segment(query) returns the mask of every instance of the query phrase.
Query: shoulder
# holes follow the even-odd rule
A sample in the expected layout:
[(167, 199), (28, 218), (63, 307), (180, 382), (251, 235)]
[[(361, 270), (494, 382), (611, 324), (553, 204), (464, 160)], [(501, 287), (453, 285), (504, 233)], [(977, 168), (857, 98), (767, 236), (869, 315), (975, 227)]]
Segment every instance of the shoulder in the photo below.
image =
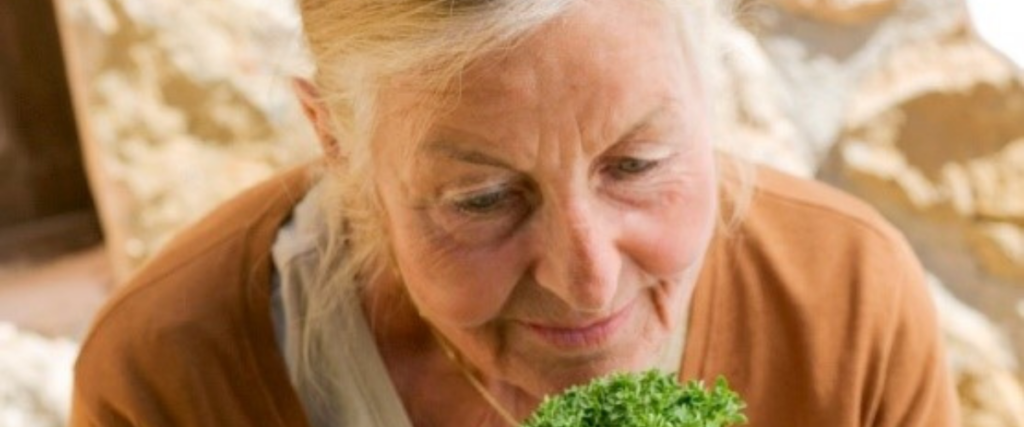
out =
[(924, 287), (923, 271), (912, 249), (902, 234), (869, 205), (826, 184), (763, 168), (758, 170), (754, 199), (741, 226), (726, 238), (732, 270), (728, 273), (734, 286), (745, 287), (748, 294), (755, 288), (762, 302), (778, 309), (786, 309), (804, 319), (814, 319), (815, 328), (852, 332), (875, 334), (890, 326), (892, 317), (908, 290), (915, 292)]
[[(775, 354), (785, 354), (787, 359), (813, 361), (813, 367), (804, 368), (764, 355), (765, 364), (776, 363), (787, 373), (839, 395), (860, 396), (863, 406), (849, 409), (878, 425), (950, 425), (956, 407), (945, 366), (937, 315), (928, 289), (925, 273), (907, 240), (872, 207), (827, 185), (761, 168), (758, 178), (757, 192), (748, 217), (736, 237), (737, 264), (748, 273), (736, 276), (742, 290), (732, 295), (757, 295), (762, 304), (760, 315), (751, 315), (750, 327), (756, 330), (758, 323), (769, 328), (757, 332), (777, 338), (779, 343), (765, 346)], [(847, 384), (835, 383), (834, 378), (847, 378)], [(928, 412), (917, 408), (932, 407)]]
[[(174, 329), (205, 318), (228, 316), (232, 310), (225, 311), (225, 305), (237, 306), (242, 302), (231, 299), (245, 297), (243, 290), (264, 289), (269, 282), (269, 249), (279, 226), (287, 217), (308, 186), (305, 169), (297, 169), (275, 177), (252, 188), (225, 203), (175, 238), (155, 257), (140, 269), (100, 312), (86, 341), (86, 346), (111, 330), (116, 335), (120, 328), (135, 328)], [(265, 275), (268, 279), (265, 283), (254, 283)], [(137, 321), (125, 322), (129, 318)]]
[(861, 200), (820, 182), (796, 177), (766, 168), (757, 170), (756, 188), (748, 214), (735, 236), (735, 242), (745, 255), (760, 259), (759, 265), (784, 276), (787, 282), (813, 286), (844, 286), (843, 279), (861, 279), (844, 285), (870, 286), (866, 279), (874, 279), (879, 286), (897, 288), (879, 282), (892, 284), (919, 269), (916, 257), (903, 235), (873, 208)]
[[(754, 199), (747, 223), (748, 227), (760, 228), (767, 224), (780, 225), (790, 224), (797, 229), (806, 229), (818, 227), (827, 227), (837, 232), (842, 236), (869, 239), (879, 239), (890, 244), (902, 245), (903, 238), (899, 232), (872, 207), (861, 200), (842, 191), (819, 181), (793, 176), (783, 172), (763, 167), (757, 170)], [(819, 236), (819, 238), (828, 239), (829, 235)]]
[(742, 222), (733, 230), (720, 232), (710, 249), (708, 270), (704, 277), (707, 303), (713, 323), (727, 322), (726, 328), (748, 331), (772, 339), (728, 342), (730, 346), (760, 343), (751, 350), (779, 364), (786, 361), (774, 359), (777, 354), (804, 354), (807, 359), (836, 366), (851, 358), (863, 357), (892, 332), (897, 311), (907, 290), (924, 288), (923, 274), (911, 249), (897, 230), (868, 205), (827, 185), (765, 168), (757, 169), (755, 193)]
[(726, 374), (750, 400), (750, 420), (775, 420), (779, 425), (836, 424), (836, 419), (879, 419), (913, 409), (914, 399), (930, 402), (947, 402), (948, 385), (942, 362), (941, 341), (923, 270), (903, 236), (868, 205), (827, 185), (759, 168), (755, 194), (742, 224), (728, 233), (719, 233), (709, 253), (709, 262), (695, 298), (694, 362), (700, 372)]
[(180, 401), (195, 393), (194, 385), (204, 381), (224, 387), (231, 376), (260, 377), (262, 366), (253, 356), (274, 347), (269, 314), (270, 246), (279, 225), (288, 215), (308, 186), (307, 167), (288, 172), (256, 186), (224, 204), (208, 216), (179, 235), (158, 255), (144, 266), (102, 309), (84, 343), (76, 365), (76, 400), (93, 401), (105, 399), (123, 403), (138, 399), (134, 394), (152, 394), (152, 398)]

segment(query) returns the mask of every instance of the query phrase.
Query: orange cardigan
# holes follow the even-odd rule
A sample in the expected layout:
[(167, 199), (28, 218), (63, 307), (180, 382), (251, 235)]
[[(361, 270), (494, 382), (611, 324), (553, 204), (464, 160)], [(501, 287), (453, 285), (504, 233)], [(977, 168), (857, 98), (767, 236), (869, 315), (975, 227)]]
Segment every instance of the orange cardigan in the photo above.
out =
[[(692, 302), (686, 351), (680, 367), (682, 379), (726, 377), (747, 402), (751, 427), (827, 426), (832, 427), (942, 427), (959, 425), (959, 411), (944, 358), (935, 314), (920, 267), (904, 240), (869, 207), (822, 185), (761, 168), (755, 198), (745, 221), (736, 231), (714, 237)], [(277, 346), (270, 316), (271, 247), (278, 228), (309, 187), (308, 173), (303, 169), (286, 173), (241, 195), (180, 236), (142, 270), (101, 310), (77, 360), (71, 426), (304, 426), (308, 423)]]

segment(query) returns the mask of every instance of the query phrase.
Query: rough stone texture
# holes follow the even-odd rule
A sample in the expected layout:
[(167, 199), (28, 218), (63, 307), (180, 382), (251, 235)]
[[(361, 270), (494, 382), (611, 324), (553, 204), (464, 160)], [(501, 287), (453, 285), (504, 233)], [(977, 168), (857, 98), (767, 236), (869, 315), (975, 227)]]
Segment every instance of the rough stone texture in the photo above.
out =
[(1013, 373), (1019, 366), (1006, 341), (1006, 337), (996, 332), (997, 328), (981, 314), (959, 301), (948, 292), (937, 278), (929, 276), (929, 284), (940, 315), (940, 319), (949, 351), (950, 364), (955, 376), (958, 391), (964, 404), (963, 425), (967, 427), (999, 427), (1024, 425), (1024, 393)]
[(226, 0), (193, 3), (173, 0), (64, 0), (80, 75), (89, 127), (87, 149), (93, 152), (90, 168), (94, 188), (104, 197), (98, 197), (107, 235), (116, 237), (109, 242), (117, 276), (123, 277), (160, 247), (175, 232), (239, 190), (271, 175), (274, 171), (312, 156), (315, 144), (288, 88), (290, 75), (306, 72), (299, 40), (298, 19), (289, 2), (262, 2)]
[(20, 331), (10, 324), (0, 322), (0, 368), (0, 420), (0, 426), (19, 427), (58, 427), (66, 425), (70, 409), (72, 373), (72, 365), (78, 350), (75, 344), (66, 340), (50, 340), (28, 332)]
[(727, 53), (724, 70), (727, 76), (718, 82), (722, 87), (716, 88), (715, 93), (726, 93), (732, 96), (716, 97), (716, 110), (726, 124), (719, 147), (732, 153), (753, 160), (770, 159), (773, 166), (799, 176), (810, 177), (814, 175), (816, 154), (804, 135), (787, 115), (787, 108), (794, 99), (786, 89), (786, 85), (755, 37), (748, 31), (737, 25), (727, 24), (724, 30), (724, 49)]
[[(970, 284), (1005, 282), (1016, 302), (1021, 300), (1024, 290), (1024, 257), (1021, 246), (1024, 215), (1024, 87), (1020, 74), (983, 46), (971, 40), (954, 38), (950, 40), (909, 46), (894, 53), (892, 63), (864, 83), (863, 90), (851, 110), (846, 128), (834, 152), (846, 185), (864, 197), (934, 222), (936, 226), (962, 235), (963, 244), (942, 250), (962, 253), (965, 259), (961, 264), (973, 264)], [(1024, 320), (1017, 316), (1017, 325), (1024, 326)], [(924, 253), (926, 265), (933, 262)], [(924, 242), (934, 238), (919, 236)], [(956, 64), (972, 64), (965, 68)]]
[(779, 5), (796, 14), (803, 15), (829, 23), (852, 25), (865, 23), (879, 18), (889, 13), (900, 4), (900, 0), (771, 0)]
[(921, 40), (935, 39), (962, 26), (964, 17), (955, 13), (963, 9), (960, 0), (902, 0), (893, 12), (863, 25), (841, 26), (793, 14), (760, 0), (743, 0), (736, 7), (738, 20), (756, 37), (760, 48), (768, 59), (771, 72), (779, 77), (777, 81), (769, 80), (757, 84), (781, 84), (781, 92), (785, 94), (778, 106), (796, 128), (806, 147), (801, 148), (812, 156), (812, 169), (816, 167), (828, 154), (837, 134), (841, 129), (851, 98), (858, 90), (858, 83), (866, 74), (880, 65), (887, 52), (899, 46)]

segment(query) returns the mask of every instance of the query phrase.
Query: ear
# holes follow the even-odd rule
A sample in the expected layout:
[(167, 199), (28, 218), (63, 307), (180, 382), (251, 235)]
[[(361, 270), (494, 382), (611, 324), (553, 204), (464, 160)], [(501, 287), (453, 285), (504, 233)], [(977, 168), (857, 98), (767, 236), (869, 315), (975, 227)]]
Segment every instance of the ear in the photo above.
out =
[(292, 78), (292, 89), (300, 103), (304, 114), (312, 125), (325, 155), (332, 160), (336, 160), (340, 154), (337, 140), (332, 130), (331, 123), (331, 117), (326, 105), (323, 101), (316, 86), (308, 80), (301, 78)]

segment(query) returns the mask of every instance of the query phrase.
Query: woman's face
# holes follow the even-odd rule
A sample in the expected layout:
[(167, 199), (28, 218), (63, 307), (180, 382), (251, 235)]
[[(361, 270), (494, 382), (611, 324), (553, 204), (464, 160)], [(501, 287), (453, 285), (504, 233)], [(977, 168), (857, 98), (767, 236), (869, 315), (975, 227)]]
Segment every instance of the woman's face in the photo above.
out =
[[(615, 370), (634, 370), (652, 366), (679, 315), (715, 223), (715, 171), (703, 100), (671, 23), (657, 12), (624, 0), (584, 1), (515, 48), (489, 56), (470, 69), (461, 81), (461, 93), (444, 107), (397, 83), (382, 94), (380, 127), (374, 138), (378, 190), (385, 208), (390, 242), (406, 291), (421, 314), (476, 367), (537, 397)], [(427, 127), (417, 132), (413, 123), (430, 116)]]

